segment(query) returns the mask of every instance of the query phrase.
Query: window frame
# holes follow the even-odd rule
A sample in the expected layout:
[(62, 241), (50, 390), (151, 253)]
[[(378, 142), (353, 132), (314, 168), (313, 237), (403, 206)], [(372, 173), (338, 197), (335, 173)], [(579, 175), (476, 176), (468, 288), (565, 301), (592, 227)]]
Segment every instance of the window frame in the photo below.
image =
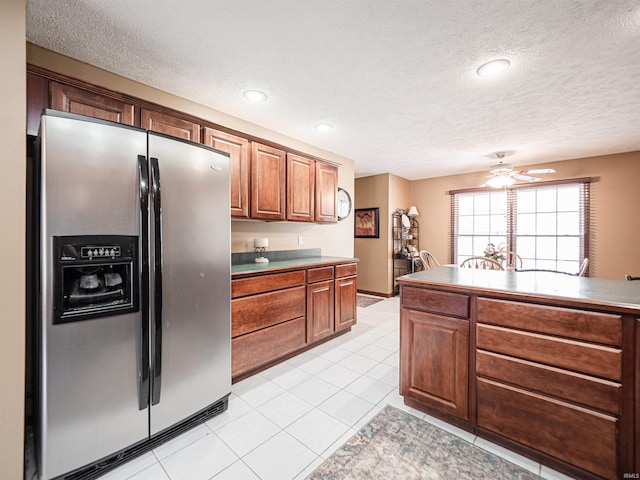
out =
[[(505, 234), (507, 241), (507, 249), (511, 249), (517, 236), (515, 231), (517, 210), (516, 190), (525, 189), (536, 189), (542, 187), (550, 187), (571, 184), (580, 185), (582, 189), (582, 194), (580, 199), (582, 206), (583, 222), (582, 249), (579, 261), (582, 262), (584, 258), (590, 258), (590, 189), (591, 177), (582, 177), (562, 180), (543, 181), (527, 184), (516, 184), (504, 188), (507, 194), (507, 230)], [(456, 194), (489, 193), (494, 192), (498, 189), (487, 187), (478, 187), (476, 188), (452, 190), (448, 192), (450, 196), (450, 252), (450, 263), (457, 264), (457, 242), (456, 221), (457, 217)]]

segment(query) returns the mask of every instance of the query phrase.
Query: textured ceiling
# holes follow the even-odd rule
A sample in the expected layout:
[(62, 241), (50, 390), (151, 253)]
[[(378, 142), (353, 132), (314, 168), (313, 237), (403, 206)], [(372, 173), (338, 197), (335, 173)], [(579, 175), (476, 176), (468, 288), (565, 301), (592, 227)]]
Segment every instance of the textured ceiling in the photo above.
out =
[[(627, 151), (640, 150), (640, 2), (634, 0), (220, 0), (27, 0), (27, 41), (207, 106), (355, 160), (356, 177), (389, 172), (411, 180), (488, 169), (498, 151), (510, 152), (506, 160), (516, 166)], [(508, 58), (512, 67), (499, 77), (479, 77), (474, 73), (478, 66), (493, 58)], [(241, 96), (246, 89), (261, 89), (269, 95), (269, 101), (252, 105)], [(323, 120), (336, 125), (330, 133), (317, 133), (312, 125)]]

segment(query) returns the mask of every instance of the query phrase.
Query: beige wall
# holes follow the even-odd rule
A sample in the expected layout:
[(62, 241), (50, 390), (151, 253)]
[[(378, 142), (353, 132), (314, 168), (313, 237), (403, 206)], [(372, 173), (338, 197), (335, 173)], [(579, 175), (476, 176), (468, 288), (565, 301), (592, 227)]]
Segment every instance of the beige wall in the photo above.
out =
[[(640, 202), (638, 182), (640, 175), (640, 152), (627, 153), (524, 166), (522, 168), (554, 168), (557, 173), (544, 175), (545, 180), (586, 177), (592, 177), (590, 276), (622, 280), (625, 274), (640, 275)], [(420, 247), (431, 251), (441, 263), (450, 261), (449, 233), (450, 229), (450, 196), (446, 193), (450, 190), (479, 187), (485, 180), (483, 171), (468, 174), (434, 178), (411, 182), (411, 200), (420, 210)]]
[[(221, 125), (295, 149), (339, 164), (339, 186), (348, 191), (353, 197), (354, 187), (354, 164), (352, 160), (318, 148), (243, 120), (111, 73), (33, 45), (27, 43), (27, 61), (32, 64), (103, 87), (184, 112), (214, 123)], [(353, 244), (353, 215), (337, 224), (323, 225), (288, 222), (232, 221), (232, 252), (253, 251), (253, 238), (267, 236), (270, 240), (269, 250), (284, 250), (306, 248), (321, 248), (324, 255), (350, 257), (354, 255)], [(303, 236), (303, 246), (298, 245), (298, 236)]]
[(2, 63), (0, 74), (0, 144), (2, 148), (0, 183), (0, 250), (3, 254), (3, 266), (0, 278), (0, 478), (10, 480), (23, 478), (24, 359), (25, 303), (25, 203), (25, 131), (26, 127), (25, 76), (25, 0), (9, 0), (3, 2), (0, 18), (0, 56)]
[(354, 243), (354, 255), (360, 259), (358, 269), (358, 290), (386, 295), (391, 295), (393, 291), (392, 278), (392, 237), (391, 233), (392, 225), (391, 215), (397, 208), (408, 209), (410, 199), (410, 182), (403, 178), (390, 174), (383, 174), (374, 176), (360, 178), (355, 180), (355, 208), (379, 208), (380, 221), (379, 226), (380, 237), (376, 239), (372, 238), (355, 238)]

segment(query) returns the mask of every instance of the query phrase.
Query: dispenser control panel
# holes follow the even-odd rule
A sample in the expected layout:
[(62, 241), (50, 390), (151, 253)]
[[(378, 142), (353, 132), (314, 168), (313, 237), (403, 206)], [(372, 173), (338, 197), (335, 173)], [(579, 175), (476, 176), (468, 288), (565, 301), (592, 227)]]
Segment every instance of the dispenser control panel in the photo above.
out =
[(104, 245), (97, 246), (85, 246), (81, 247), (81, 258), (103, 257), (116, 258), (121, 256), (120, 246), (116, 245)]
[(59, 260), (63, 262), (84, 261), (109, 260), (127, 260), (131, 259), (134, 251), (134, 245), (130, 243), (123, 243), (119, 244), (113, 243), (63, 243), (59, 249)]

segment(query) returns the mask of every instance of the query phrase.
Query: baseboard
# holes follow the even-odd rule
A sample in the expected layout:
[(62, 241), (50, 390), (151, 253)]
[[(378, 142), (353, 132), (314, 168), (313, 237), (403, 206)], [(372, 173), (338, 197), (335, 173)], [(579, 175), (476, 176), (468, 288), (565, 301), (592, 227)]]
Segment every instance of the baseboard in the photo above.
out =
[(357, 289), (357, 293), (365, 294), (375, 296), (387, 298), (390, 298), (394, 295), (391, 293), (384, 293), (369, 291)]

